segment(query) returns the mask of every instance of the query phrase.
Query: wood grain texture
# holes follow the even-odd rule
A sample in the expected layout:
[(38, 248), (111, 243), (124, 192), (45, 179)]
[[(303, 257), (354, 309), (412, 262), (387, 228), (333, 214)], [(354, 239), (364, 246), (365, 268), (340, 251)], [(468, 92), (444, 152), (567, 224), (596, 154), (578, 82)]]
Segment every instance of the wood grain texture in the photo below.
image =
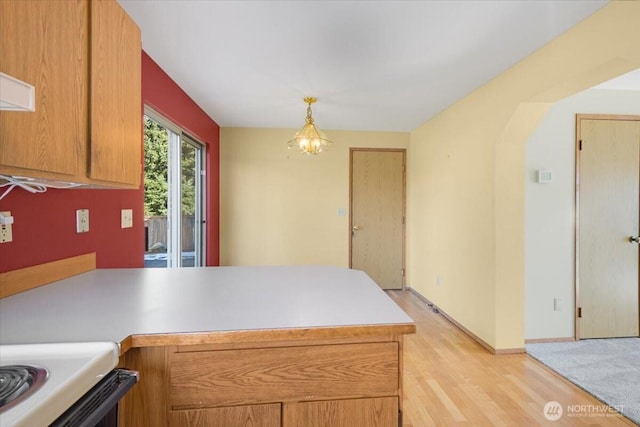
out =
[[(404, 336), (403, 427), (418, 427), (459, 425), (480, 426), (544, 426), (552, 424), (543, 416), (544, 405), (550, 401), (556, 401), (563, 405), (602, 405), (600, 401), (556, 374), (526, 354), (493, 355), (438, 313), (433, 312), (426, 304), (410, 292), (402, 291), (387, 291), (390, 296), (417, 322), (417, 334)], [(603, 416), (591, 411), (591, 416), (579, 417), (564, 417), (552, 423), (556, 426), (577, 427), (586, 426), (630, 426), (635, 425), (621, 415)]]
[(20, 112), (0, 111), (0, 174), (19, 175), (73, 181), (86, 179), (86, 158), (88, 130), (88, 9), (86, 0), (43, 1), (2, 0), (0, 4), (0, 36), (1, 70), (36, 87), (36, 111), (28, 113)]
[(229, 407), (175, 411), (171, 411), (169, 415), (169, 427), (281, 427), (281, 404), (271, 404), (269, 405), (256, 405)]
[(398, 343), (355, 344), (303, 347), (293, 347), (184, 353), (174, 353), (171, 358), (170, 379), (170, 404), (173, 409), (250, 404), (266, 402), (282, 402), (294, 400), (316, 400), (352, 397), (368, 397), (397, 395), (400, 385)]
[(91, 128), (90, 161), (89, 176), (95, 180), (139, 186), (141, 174), (142, 124), (141, 81), (141, 37), (139, 28), (115, 0), (96, 0), (91, 2), (91, 52), (90, 73), (91, 101), (90, 120)]
[(153, 348), (140, 348), (132, 349), (124, 355), (124, 367), (140, 372), (139, 382), (130, 390), (120, 402), (119, 406), (120, 422), (124, 427), (166, 427), (168, 423), (168, 354), (174, 350), (170, 347), (157, 347)]
[(247, 342), (231, 343), (209, 344), (179, 346), (175, 347), (177, 352), (210, 351), (225, 350), (253, 349), (262, 348), (285, 347), (313, 346), (318, 345), (327, 345), (350, 344), (367, 343), (401, 341), (402, 337), (384, 336), (379, 337), (363, 338), (347, 338), (331, 339), (315, 340), (311, 339), (297, 340), (270, 341), (266, 342)]
[(288, 403), (283, 405), (283, 427), (398, 427), (398, 397), (387, 397), (386, 398), (364, 399), (295, 403)]
[(630, 236), (637, 236), (640, 231), (639, 223), (640, 163), (640, 120), (610, 120), (581, 118), (579, 122), (582, 147), (580, 151), (578, 252), (580, 257), (578, 274), (579, 286), (579, 303), (582, 308), (582, 317), (580, 321), (580, 338), (596, 338), (634, 336), (639, 335), (638, 278), (638, 244), (628, 242)]
[(96, 269), (96, 253), (90, 253), (74, 257), (59, 260), (26, 268), (0, 273), (0, 298), (6, 297), (79, 274)]
[[(399, 289), (403, 287), (404, 278), (402, 272), (404, 268), (404, 191), (404, 151), (378, 150), (363, 150), (351, 149), (351, 223), (352, 231), (350, 264), (352, 268), (365, 271), (370, 277), (384, 289)], [(360, 229), (354, 231), (354, 226)]]
[(195, 333), (136, 335), (131, 336), (127, 338), (127, 344), (131, 347), (163, 346), (170, 345), (195, 345), (251, 343), (294, 340), (343, 339), (374, 337), (410, 334), (415, 333), (415, 324), (392, 324), (385, 325), (346, 326), (342, 327), (274, 329), (226, 331)]

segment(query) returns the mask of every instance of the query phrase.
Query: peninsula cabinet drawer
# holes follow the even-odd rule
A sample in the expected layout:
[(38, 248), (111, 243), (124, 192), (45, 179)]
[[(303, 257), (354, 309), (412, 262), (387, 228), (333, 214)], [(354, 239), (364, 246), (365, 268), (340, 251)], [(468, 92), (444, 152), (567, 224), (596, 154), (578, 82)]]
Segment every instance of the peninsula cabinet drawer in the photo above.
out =
[(291, 347), (172, 353), (169, 376), (170, 380), (169, 402), (171, 410), (181, 409), (277, 402), (306, 401), (353, 397), (397, 396), (399, 391), (399, 348), (397, 342)]
[(169, 427), (192, 427), (196, 426), (217, 427), (281, 427), (281, 404), (270, 404), (268, 405), (257, 405), (229, 407), (186, 410), (170, 411), (169, 416)]

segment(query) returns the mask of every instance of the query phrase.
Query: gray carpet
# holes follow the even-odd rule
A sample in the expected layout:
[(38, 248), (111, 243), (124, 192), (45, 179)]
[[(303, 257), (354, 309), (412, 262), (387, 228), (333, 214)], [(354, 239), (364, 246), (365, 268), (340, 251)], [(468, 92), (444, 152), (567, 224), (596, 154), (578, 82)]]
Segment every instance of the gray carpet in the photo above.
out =
[(527, 353), (578, 386), (607, 404), (616, 407), (622, 405), (621, 412), (628, 418), (640, 425), (640, 338), (618, 338), (614, 339), (593, 339), (574, 342), (527, 344), (526, 349)]

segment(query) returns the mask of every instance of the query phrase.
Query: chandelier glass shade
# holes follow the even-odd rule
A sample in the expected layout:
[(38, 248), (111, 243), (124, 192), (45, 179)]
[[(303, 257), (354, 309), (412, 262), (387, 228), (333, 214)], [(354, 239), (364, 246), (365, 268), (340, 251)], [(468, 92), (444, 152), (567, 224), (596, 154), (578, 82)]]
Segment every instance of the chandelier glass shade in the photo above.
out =
[(305, 123), (301, 130), (296, 133), (293, 139), (288, 142), (288, 149), (297, 149), (306, 154), (312, 154), (316, 155), (328, 149), (332, 143), (321, 130), (316, 127), (312, 116), (311, 105), (318, 100), (314, 97), (305, 97), (304, 102), (308, 104), (307, 109), (307, 113)]

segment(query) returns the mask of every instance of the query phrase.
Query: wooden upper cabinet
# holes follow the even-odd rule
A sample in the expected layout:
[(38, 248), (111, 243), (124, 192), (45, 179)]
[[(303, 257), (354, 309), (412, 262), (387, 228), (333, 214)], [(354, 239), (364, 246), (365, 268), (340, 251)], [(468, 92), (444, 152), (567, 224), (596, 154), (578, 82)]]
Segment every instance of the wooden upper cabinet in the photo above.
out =
[(114, 0), (94, 0), (91, 4), (91, 60), (90, 69), (91, 91), (91, 127), (89, 175), (93, 179), (139, 186), (141, 171), (142, 106), (141, 99), (141, 34), (136, 24)]
[(88, 86), (87, 77), (88, 63), (87, 46), (89, 26), (88, 19), (88, 4), (84, 1), (39, 1), (1, 0), (0, 5), (0, 71), (19, 79), (36, 87), (36, 112), (0, 111), (0, 174), (19, 175), (67, 180), (86, 175), (86, 160), (88, 129)]
[(0, 0), (0, 71), (33, 85), (36, 89), (36, 112), (0, 111), (0, 174), (22, 176), (115, 187), (138, 188), (140, 184), (142, 137), (141, 74), (141, 38), (139, 29), (115, 0), (44, 0), (38, 1)]

